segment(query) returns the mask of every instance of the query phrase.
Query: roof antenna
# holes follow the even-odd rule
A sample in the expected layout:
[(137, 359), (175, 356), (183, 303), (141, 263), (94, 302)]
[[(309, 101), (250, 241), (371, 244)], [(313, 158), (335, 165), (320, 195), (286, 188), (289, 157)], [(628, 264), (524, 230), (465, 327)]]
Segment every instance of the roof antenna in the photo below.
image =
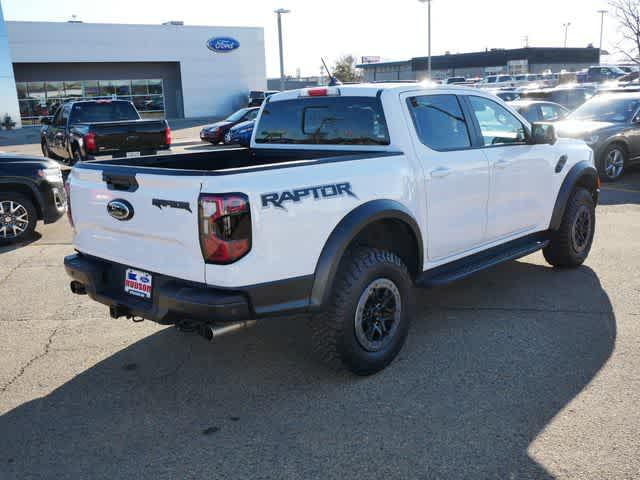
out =
[(329, 81), (328, 86), (333, 86), (342, 85), (342, 81), (341, 83), (337, 78), (335, 78), (327, 66), (325, 62), (323, 57), (321, 57), (321, 60), (324, 67), (328, 75), (330, 80)]

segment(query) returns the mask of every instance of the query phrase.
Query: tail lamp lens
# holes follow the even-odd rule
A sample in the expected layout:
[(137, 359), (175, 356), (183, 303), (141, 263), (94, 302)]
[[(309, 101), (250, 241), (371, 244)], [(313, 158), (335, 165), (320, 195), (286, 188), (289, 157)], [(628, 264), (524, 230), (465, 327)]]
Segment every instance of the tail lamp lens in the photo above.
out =
[(165, 143), (168, 147), (169, 146), (172, 144), (172, 132), (170, 128), (171, 127), (166, 127), (165, 130)]
[(95, 133), (90, 132), (83, 136), (84, 141), (84, 145), (87, 152), (94, 152), (97, 150), (97, 146)]
[(245, 256), (251, 249), (251, 243), (252, 231), (249, 199), (245, 194), (234, 194), (216, 195), (206, 194), (200, 195), (199, 204), (200, 242), (204, 260), (208, 263), (217, 264), (230, 264)]

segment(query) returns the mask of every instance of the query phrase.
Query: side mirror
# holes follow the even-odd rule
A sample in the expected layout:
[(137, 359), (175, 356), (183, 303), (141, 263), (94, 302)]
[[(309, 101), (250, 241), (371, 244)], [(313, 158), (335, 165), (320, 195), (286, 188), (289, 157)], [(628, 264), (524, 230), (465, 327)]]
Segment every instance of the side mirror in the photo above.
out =
[(52, 121), (50, 117), (43, 117), (40, 119), (40, 123), (43, 125), (51, 125), (52, 123)]
[(535, 145), (540, 144), (547, 144), (551, 145), (555, 144), (557, 140), (557, 136), (556, 131), (554, 125), (550, 123), (538, 122), (534, 122), (532, 125), (531, 143)]

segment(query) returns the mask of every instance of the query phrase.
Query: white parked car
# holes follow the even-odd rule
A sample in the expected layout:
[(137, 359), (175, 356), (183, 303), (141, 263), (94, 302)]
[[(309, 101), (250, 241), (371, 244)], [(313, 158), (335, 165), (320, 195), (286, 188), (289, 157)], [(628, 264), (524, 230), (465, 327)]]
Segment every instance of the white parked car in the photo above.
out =
[(479, 89), (415, 84), (389, 85), (378, 84), (312, 88), (275, 94), (263, 104), (249, 148), (77, 163), (68, 178), (76, 254), (64, 258), (73, 291), (109, 306), (112, 317), (137, 317), (199, 330), (209, 337), (246, 326), (248, 322), (286, 314), (311, 314), (317, 349), (326, 360), (340, 363), (357, 374), (371, 374), (387, 366), (402, 348), (412, 315), (414, 287), (436, 287), (541, 249), (552, 266), (576, 267), (586, 259), (592, 245), (599, 188), (591, 150), (582, 140), (556, 139), (552, 124), (531, 124), (499, 99)]
[(482, 88), (495, 88), (514, 87), (519, 84), (512, 75), (490, 75), (480, 82), (475, 85)]

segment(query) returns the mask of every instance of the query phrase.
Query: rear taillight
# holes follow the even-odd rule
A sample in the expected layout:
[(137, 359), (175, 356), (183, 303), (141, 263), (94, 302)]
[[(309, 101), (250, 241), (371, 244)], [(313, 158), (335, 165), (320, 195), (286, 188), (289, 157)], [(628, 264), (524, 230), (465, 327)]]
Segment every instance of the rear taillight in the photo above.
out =
[(249, 199), (246, 195), (233, 193), (220, 195), (202, 194), (199, 200), (199, 228), (201, 248), (204, 260), (208, 263), (217, 264), (230, 264), (245, 256), (251, 249), (252, 230)]
[(170, 146), (172, 142), (172, 133), (170, 127), (167, 126), (165, 129), (165, 144), (168, 146)]
[(86, 134), (85, 134), (83, 138), (85, 149), (88, 152), (95, 152), (97, 149), (96, 137), (95, 133), (91, 132)]
[(74, 227), (74, 223), (72, 215), (71, 204), (71, 190), (69, 180), (68, 180), (64, 182), (64, 187), (66, 195), (67, 211), (67, 217), (70, 224), (73, 229)]

